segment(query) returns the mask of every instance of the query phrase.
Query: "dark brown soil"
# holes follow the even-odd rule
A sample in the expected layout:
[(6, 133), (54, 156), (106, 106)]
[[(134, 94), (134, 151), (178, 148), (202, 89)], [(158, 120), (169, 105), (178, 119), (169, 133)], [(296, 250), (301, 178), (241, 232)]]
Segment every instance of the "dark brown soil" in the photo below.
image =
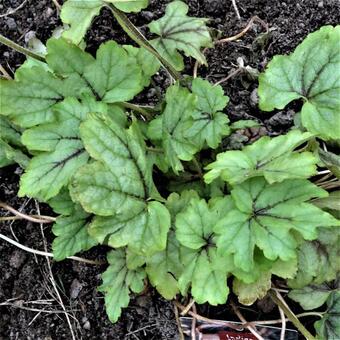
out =
[[(307, 34), (326, 24), (338, 24), (340, 16), (340, 4), (338, 0), (247, 0), (237, 1), (242, 20), (237, 19), (230, 0), (189, 0), (190, 15), (211, 18), (210, 25), (220, 37), (231, 36), (241, 31), (252, 16), (257, 15), (269, 25), (271, 32), (266, 42), (260, 39), (264, 29), (257, 24), (239, 41), (221, 45), (206, 52), (209, 68), (199, 68), (199, 75), (215, 82), (225, 77), (236, 68), (238, 58), (243, 58), (245, 66), (261, 71), (274, 54), (290, 53)], [(100, 281), (100, 274), (105, 268), (86, 265), (71, 261), (59, 263), (52, 262), (52, 271), (65, 306), (69, 313), (76, 339), (146, 339), (169, 340), (178, 338), (172, 304), (163, 300), (151, 288), (143, 295), (133, 298), (130, 305), (123, 313), (121, 320), (113, 326), (105, 315), (102, 295), (95, 290)], [(55, 340), (72, 339), (64, 314), (29, 311), (22, 308), (62, 311), (50, 281), (46, 258), (37, 258), (0, 240), (0, 340), (15, 339), (51, 339)], [(273, 113), (261, 113), (256, 106), (256, 81), (247, 79), (246, 75), (238, 75), (222, 85), (231, 100), (227, 112), (232, 121), (242, 118), (256, 118), (265, 126), (265, 133), (278, 134), (290, 127), (295, 113), (299, 108), (299, 104), (294, 104), (284, 111)], [(0, 18), (0, 33), (24, 46), (27, 32), (34, 31), (39, 39), (45, 42), (55, 27), (60, 25), (56, 8), (51, 0), (28, 0), (25, 6), (12, 15)], [(17, 208), (22, 208), (24, 212), (35, 214), (37, 207), (33, 200), (16, 198), (20, 170), (16, 166), (0, 169), (0, 199)], [(89, 51), (94, 52), (101, 42), (111, 39), (124, 43), (131, 43), (128, 37), (121, 31), (109, 12), (104, 10), (86, 37)], [(35, 249), (44, 249), (40, 227), (30, 223), (16, 222), (0, 224), (0, 232), (12, 238), (17, 238), (19, 242)], [(146, 32), (146, 24), (162, 15), (168, 0), (152, 0), (149, 9), (130, 17), (141, 30)], [(24, 57), (0, 45), (0, 63), (8, 70), (14, 71), (24, 61)], [(230, 318), (227, 307), (211, 308), (203, 306), (201, 312), (221, 319)], [(0, 5), (0, 16), (10, 8), (16, 8), (24, 0), (1, 0)], [(89, 258), (102, 258), (107, 250), (103, 246), (83, 255)], [(151, 89), (138, 99), (145, 104), (154, 103), (157, 98)], [(154, 79), (162, 91), (167, 81), (162, 72)], [(53, 239), (49, 226), (45, 226), (44, 231), (48, 247)], [(249, 318), (267, 317), (263, 312), (253, 310)], [(188, 59), (186, 72), (192, 75), (193, 61)], [(42, 213), (51, 213), (42, 205)], [(4, 306), (5, 301), (13, 305)]]

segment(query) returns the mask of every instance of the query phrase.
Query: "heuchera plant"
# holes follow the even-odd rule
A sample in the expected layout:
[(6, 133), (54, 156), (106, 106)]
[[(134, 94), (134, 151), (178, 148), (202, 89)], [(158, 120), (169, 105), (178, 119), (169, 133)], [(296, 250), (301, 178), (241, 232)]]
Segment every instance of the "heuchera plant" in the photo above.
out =
[[(294, 289), (290, 295), (307, 309), (317, 307), (328, 300), (329, 312), (316, 326), (322, 334), (326, 334), (340, 297), (332, 289), (319, 295), (317, 301), (305, 300), (305, 294), (316, 286), (335, 279), (339, 268), (332, 259), (337, 257), (335, 249), (340, 223), (332, 214), (321, 209), (328, 193), (307, 179), (317, 173), (317, 165), (322, 164), (317, 152), (305, 146), (307, 142), (315, 144), (315, 139), (339, 139), (339, 105), (338, 78), (340, 28), (327, 26), (308, 36), (292, 55), (275, 57), (259, 80), (260, 109), (267, 110), (282, 108), (291, 101), (300, 98), (304, 100), (301, 115), (303, 130), (295, 129), (279, 137), (263, 137), (240, 150), (223, 151), (222, 140), (232, 132), (227, 115), (223, 112), (229, 101), (222, 88), (200, 78), (176, 82), (166, 89), (164, 101), (151, 110), (128, 102), (150, 84), (152, 76), (160, 69), (163, 57), (178, 72), (185, 67), (179, 50), (203, 63), (205, 59), (199, 48), (213, 45), (204, 19), (187, 17), (187, 5), (178, 0), (168, 4), (165, 16), (149, 25), (151, 32), (159, 35), (145, 47), (121, 46), (112, 40), (99, 47), (95, 58), (77, 45), (81, 42), (94, 16), (98, 15), (101, 7), (108, 4), (118, 13), (136, 11), (146, 7), (148, 1), (81, 1), (67, 0), (63, 7), (62, 19), (71, 26), (62, 38), (49, 40), (47, 44), (46, 64), (30, 59), (16, 71), (15, 80), (0, 80), (1, 167), (16, 161), (25, 169), (20, 181), (19, 196), (28, 196), (49, 204), (59, 216), (53, 227), (54, 234), (53, 251), (57, 261), (102, 243), (112, 248), (107, 255), (108, 267), (102, 276), (103, 283), (98, 289), (104, 293), (108, 316), (113, 323), (119, 318), (122, 308), (128, 305), (131, 292), (140, 293), (147, 279), (165, 299), (172, 299), (178, 294), (191, 294), (197, 303), (224, 304), (230, 291), (226, 279), (232, 277), (232, 288), (241, 303), (248, 305), (263, 297), (270, 288), (272, 274), (287, 280)], [(323, 243), (325, 251), (320, 253), (316, 247)], [(249, 122), (234, 124), (247, 127)]]

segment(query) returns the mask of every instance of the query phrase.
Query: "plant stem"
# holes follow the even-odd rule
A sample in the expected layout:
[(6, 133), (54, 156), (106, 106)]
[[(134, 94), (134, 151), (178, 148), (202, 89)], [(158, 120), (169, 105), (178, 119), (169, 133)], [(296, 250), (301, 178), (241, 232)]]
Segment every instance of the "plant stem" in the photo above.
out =
[(45, 62), (45, 58), (42, 56), (31, 51), (30, 50), (23, 47), (10, 40), (4, 36), (0, 34), (0, 43), (1, 43), (20, 53), (33, 58), (39, 61)]
[(195, 156), (192, 160), (192, 161), (194, 165), (197, 170), (198, 174), (200, 178), (203, 178), (203, 173), (200, 165)]
[(272, 299), (283, 311), (288, 318), (296, 327), (307, 340), (316, 340), (316, 339), (302, 324), (295, 315), (286, 304), (283, 299), (279, 293), (272, 290), (271, 291), (270, 289), (269, 294)]
[(123, 12), (118, 9), (112, 4), (108, 4), (108, 6), (112, 12), (114, 16), (122, 28), (137, 44), (146, 49), (156, 57), (167, 71), (174, 80), (176, 81), (180, 80), (181, 76), (173, 66), (164, 58), (158, 52), (143, 35), (138, 29), (128, 18)]
[(127, 102), (120, 102), (118, 103), (121, 107), (125, 108), (130, 109), (137, 112), (141, 113), (147, 120), (152, 120), (153, 118), (152, 114), (145, 109), (138, 105)]

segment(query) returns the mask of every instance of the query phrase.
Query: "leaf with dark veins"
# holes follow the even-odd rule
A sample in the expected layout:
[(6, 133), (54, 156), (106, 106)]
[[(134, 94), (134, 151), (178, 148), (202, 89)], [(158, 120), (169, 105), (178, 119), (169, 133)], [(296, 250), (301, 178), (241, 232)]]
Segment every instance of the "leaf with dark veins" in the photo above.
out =
[(304, 102), (301, 113), (301, 120), (304, 127), (309, 131), (317, 135), (326, 140), (340, 138), (340, 122), (339, 118), (340, 110), (340, 78), (339, 74), (340, 62), (340, 47), (339, 43), (340, 35), (340, 27), (325, 26), (310, 35), (299, 45), (291, 55), (287, 56), (275, 56), (268, 66), (264, 74), (260, 75), (258, 92), (260, 101), (260, 108), (265, 111), (270, 111), (275, 108), (279, 109), (283, 109), (287, 104), (296, 99), (302, 98)]
[(224, 218), (220, 219), (214, 228), (214, 232), (218, 233), (217, 248), (223, 254), (234, 254), (235, 265), (245, 271), (250, 271), (254, 264), (254, 250), (256, 246), (262, 250), (266, 258), (273, 261), (279, 258), (285, 262), (296, 258), (298, 244), (292, 231), (297, 232), (305, 239), (312, 240), (318, 236), (317, 227), (324, 227), (339, 226), (340, 222), (330, 215), (306, 201), (314, 197), (327, 197), (327, 192), (306, 180), (287, 180), (283, 182), (270, 185), (262, 178), (254, 178), (234, 187), (231, 192), (236, 208), (230, 211)]
[(183, 59), (178, 50), (183, 51), (186, 56), (195, 58), (202, 64), (206, 64), (205, 56), (201, 53), (200, 48), (203, 47), (211, 47), (212, 43), (209, 31), (206, 25), (207, 19), (191, 17), (187, 16), (188, 7), (183, 1), (173, 1), (167, 6), (165, 15), (159, 20), (151, 22), (149, 25), (151, 32), (156, 34), (160, 37), (150, 41), (159, 53), (179, 71), (181, 71), (184, 67)]

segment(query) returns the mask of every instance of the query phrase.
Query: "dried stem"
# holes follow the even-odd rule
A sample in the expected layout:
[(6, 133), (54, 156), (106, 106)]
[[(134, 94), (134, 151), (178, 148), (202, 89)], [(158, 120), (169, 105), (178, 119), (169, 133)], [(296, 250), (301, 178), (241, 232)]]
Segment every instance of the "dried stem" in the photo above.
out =
[(215, 45), (222, 44), (227, 42), (231, 42), (237, 40), (246, 34), (251, 27), (253, 26), (254, 22), (258, 22), (259, 23), (265, 28), (267, 34), (269, 30), (267, 23), (266, 23), (261, 19), (257, 16), (253, 16), (249, 21), (245, 28), (240, 32), (237, 34), (233, 36), (221, 39), (214, 42)]
[[(55, 217), (45, 216), (40, 216), (43, 218), (38, 218), (33, 215), (29, 215), (22, 213), (10, 206), (5, 203), (0, 201), (0, 208), (2, 208), (8, 211), (13, 213), (16, 216), (22, 219), (23, 219), (36, 223), (44, 223), (42, 224), (48, 223), (52, 223), (56, 221), (56, 219)], [(6, 220), (9, 218), (5, 217), (1, 217), (0, 220)], [(11, 218), (12, 220), (17, 218), (11, 217)]]
[(7, 12), (8, 13), (2, 14), (1, 13), (0, 18), (6, 17), (16, 13), (19, 10), (24, 7), (24, 6), (27, 2), (29, 0), (24, 0), (19, 6), (14, 9)]
[[(190, 311), (186, 314), (188, 314), (193, 317), (194, 317), (198, 320), (207, 322), (212, 324), (225, 326), (235, 330), (242, 331), (244, 327), (242, 326), (238, 326), (233, 323), (228, 322), (226, 321), (222, 321), (210, 319), (202, 316), (194, 312)], [(183, 311), (186, 307), (181, 304), (178, 301), (174, 301), (175, 305), (181, 310)]]
[(260, 340), (264, 340), (264, 338), (259, 334), (258, 333), (253, 327), (248, 324), (246, 320), (241, 313), (237, 307), (232, 301), (231, 303), (231, 307), (232, 305), (233, 310), (240, 320), (244, 323), (247, 328), (256, 338)]
[(241, 22), (241, 18), (236, 2), (236, 0), (232, 0), (232, 4), (235, 11), (236, 15), (239, 21), (240, 20)]
[(0, 64), (0, 71), (5, 79), (10, 80), (12, 80), (13, 79), (3, 66)]

